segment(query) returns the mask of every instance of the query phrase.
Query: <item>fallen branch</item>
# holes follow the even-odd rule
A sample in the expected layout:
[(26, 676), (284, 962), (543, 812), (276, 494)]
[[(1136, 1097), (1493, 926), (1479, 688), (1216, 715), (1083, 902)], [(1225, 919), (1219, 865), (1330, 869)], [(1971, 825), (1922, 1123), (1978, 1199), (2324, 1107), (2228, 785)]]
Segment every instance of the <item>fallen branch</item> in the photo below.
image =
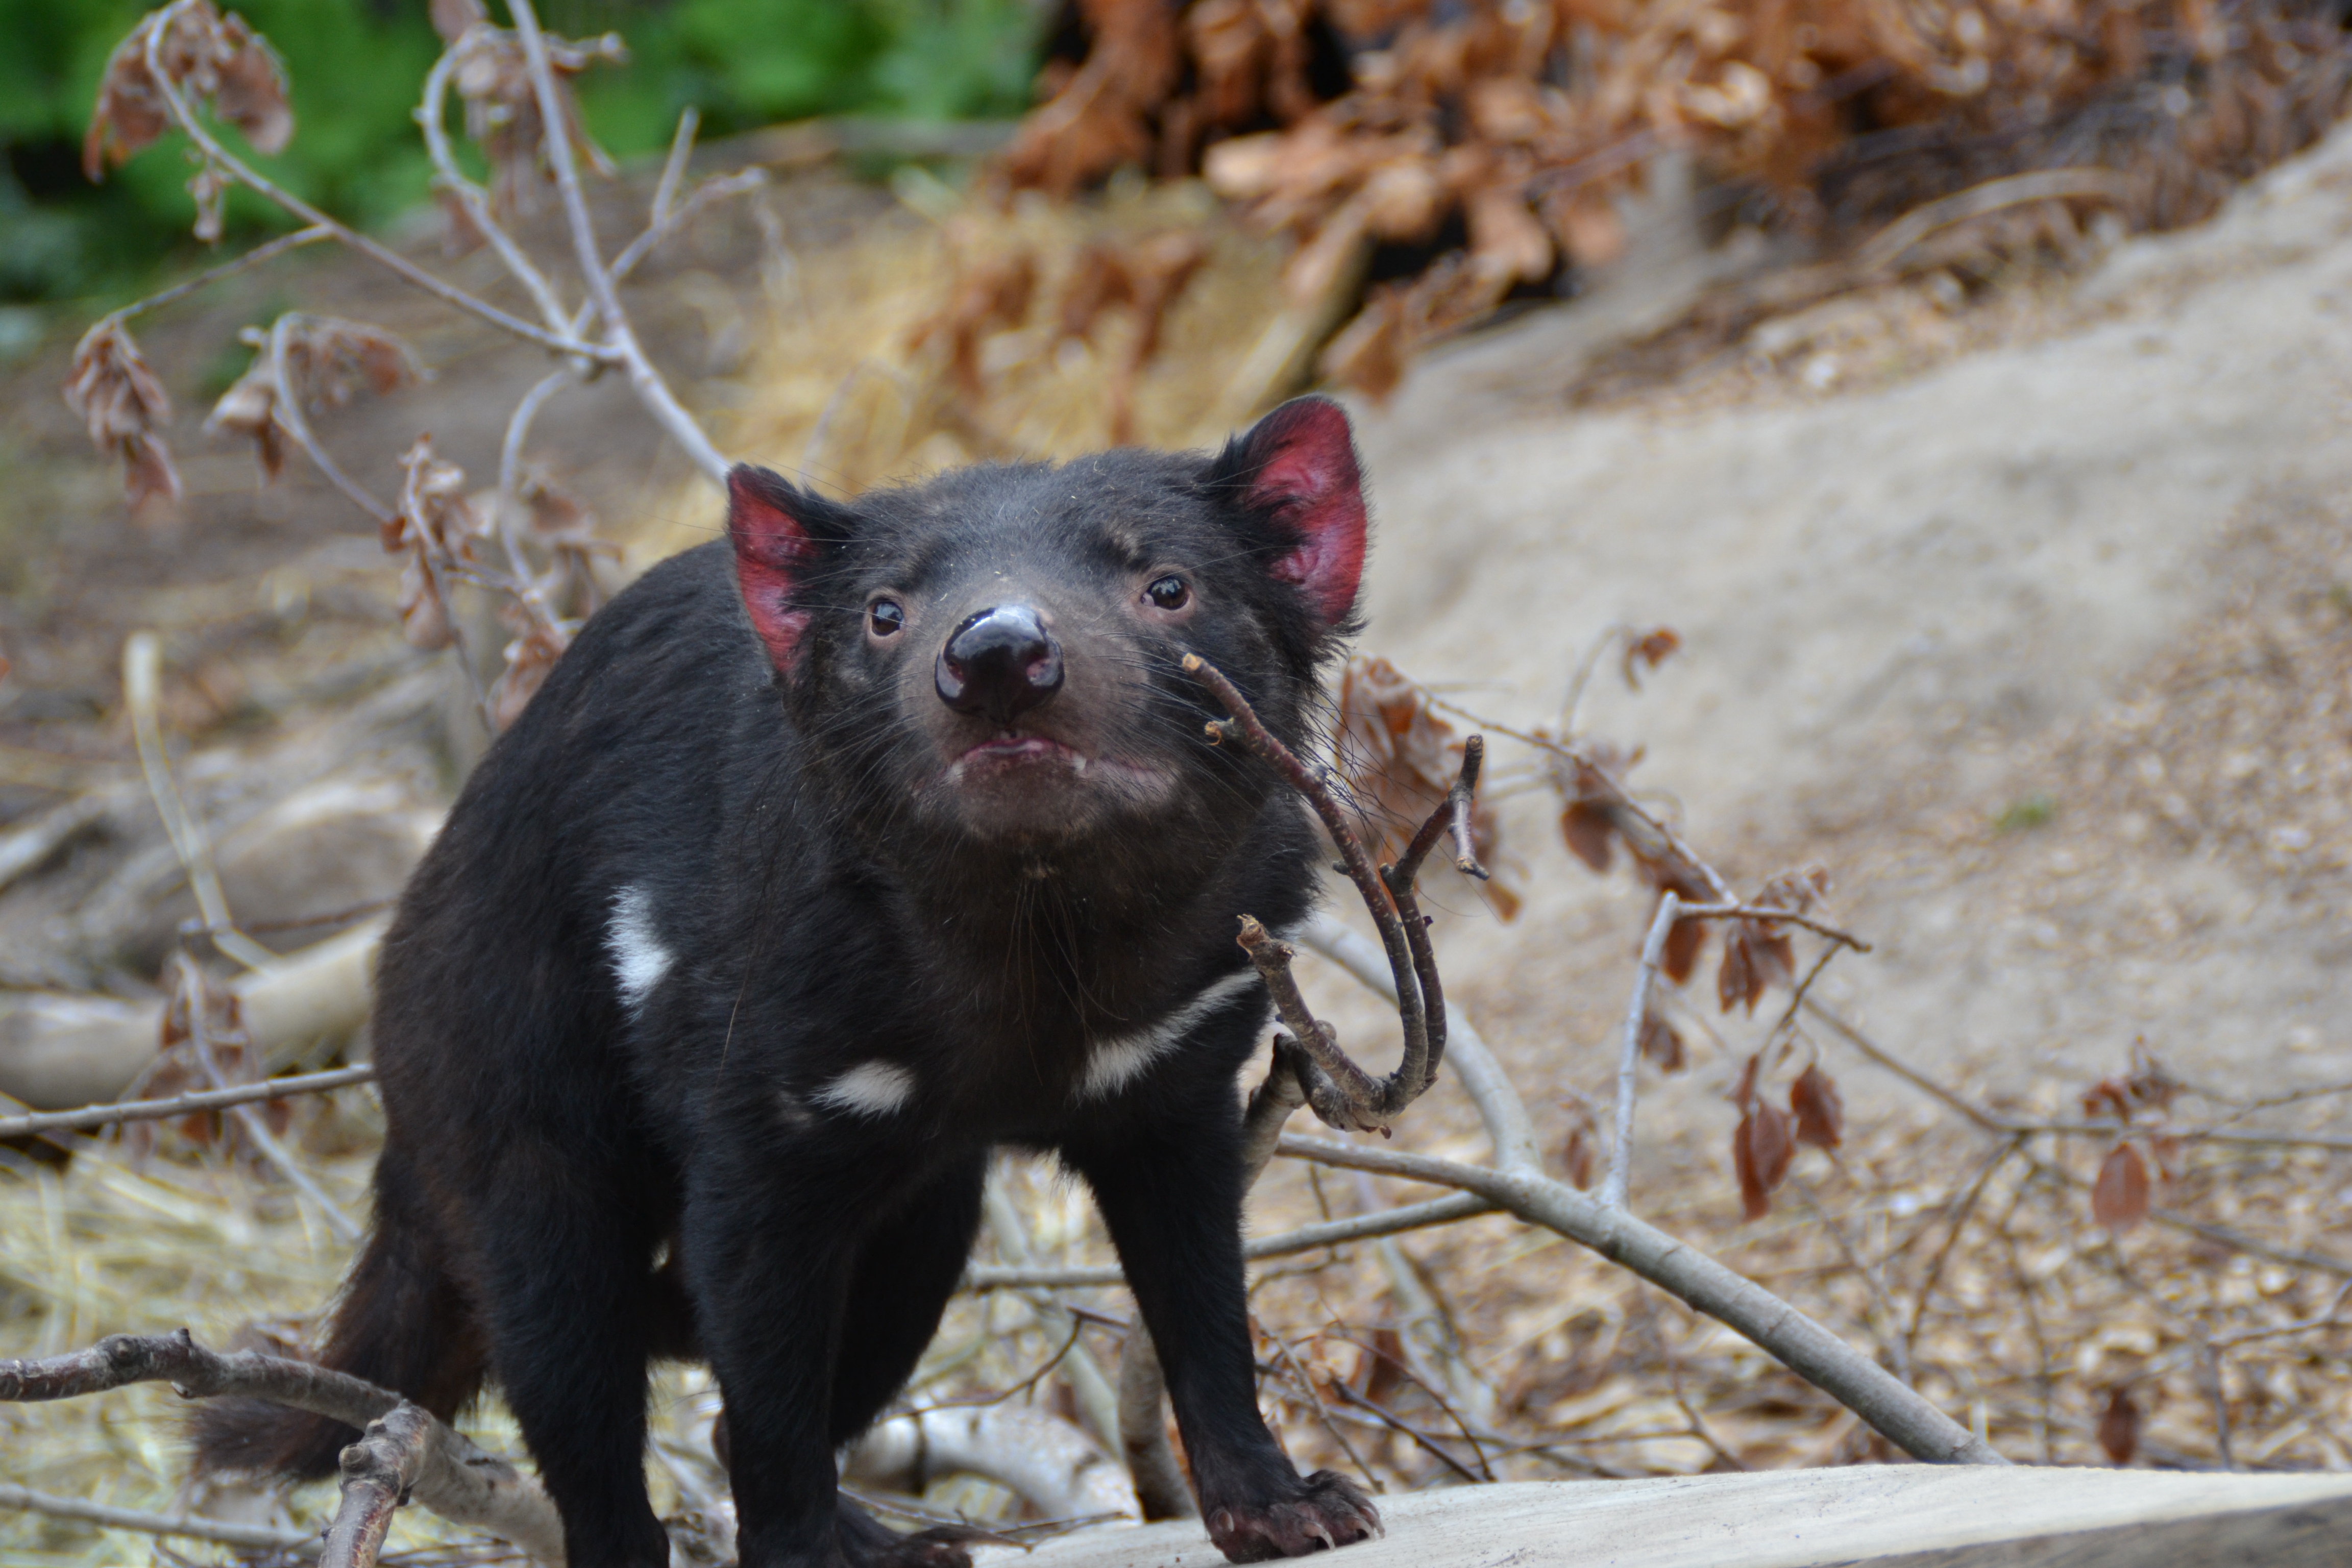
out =
[[(257, 1398), (323, 1415), (362, 1430), (404, 1404), (399, 1396), (365, 1381), (310, 1363), (247, 1351), (224, 1354), (200, 1347), (184, 1329), (164, 1335), (111, 1335), (89, 1349), (43, 1360), (0, 1361), (0, 1402), (40, 1402), (90, 1394), (143, 1382), (168, 1382), (185, 1398), (233, 1395)], [(438, 1420), (425, 1415), (429, 1436), (414, 1481), (414, 1500), (446, 1520), (501, 1537), (551, 1566), (564, 1562), (562, 1529), (553, 1506), (537, 1484)]]

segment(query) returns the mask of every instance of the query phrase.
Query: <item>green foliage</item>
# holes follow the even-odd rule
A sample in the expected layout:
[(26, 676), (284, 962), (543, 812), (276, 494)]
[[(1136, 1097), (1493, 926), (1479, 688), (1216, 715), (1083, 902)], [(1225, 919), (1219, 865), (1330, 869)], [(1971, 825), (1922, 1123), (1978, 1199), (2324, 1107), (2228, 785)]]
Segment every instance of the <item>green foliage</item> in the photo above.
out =
[(2057, 798), (2046, 791), (2033, 790), (2008, 805), (1994, 817), (1995, 831), (2005, 833), (2029, 831), (2045, 826), (2055, 815), (2058, 805)]
[[(616, 156), (649, 153), (666, 145), (683, 107), (699, 107), (708, 136), (815, 114), (871, 113), (931, 120), (1011, 114), (1024, 106), (1037, 30), (1034, 0), (541, 0), (542, 21), (569, 37), (618, 30), (631, 46), (629, 67), (595, 67), (578, 85), (590, 130)], [(168, 136), (92, 188), (79, 174), (79, 142), (107, 56), (147, 8), (134, 0), (0, 0), (0, 300), (68, 297), (118, 290), (184, 246), (192, 215), (180, 139)], [(272, 42), (286, 65), (298, 131), (282, 156), (254, 160), (285, 186), (346, 220), (376, 225), (427, 195), (429, 171), (409, 115), (438, 47), (422, 0), (225, 0)], [(283, 217), (240, 192), (228, 205), (232, 229), (283, 228)]]

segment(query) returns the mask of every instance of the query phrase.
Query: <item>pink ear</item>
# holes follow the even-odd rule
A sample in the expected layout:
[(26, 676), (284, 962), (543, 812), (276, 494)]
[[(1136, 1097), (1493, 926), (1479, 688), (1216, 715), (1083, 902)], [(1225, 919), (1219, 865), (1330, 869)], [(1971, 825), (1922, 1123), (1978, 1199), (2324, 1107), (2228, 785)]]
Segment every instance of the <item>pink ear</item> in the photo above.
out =
[(753, 626), (779, 668), (788, 666), (811, 617), (808, 611), (794, 606), (794, 591), (802, 576), (814, 563), (819, 547), (797, 513), (807, 500), (777, 474), (749, 465), (738, 465), (730, 472), (728, 531), (736, 557), (740, 592)]
[(1293, 399), (1265, 417), (1243, 438), (1247, 464), (1255, 472), (1247, 496), (1251, 505), (1271, 509), (1301, 536), (1297, 547), (1273, 563), (1272, 575), (1301, 585), (1326, 627), (1341, 624), (1353, 608), (1359, 589), (1366, 545), (1367, 514), (1350, 426), (1343, 409), (1326, 398), (1310, 396)]

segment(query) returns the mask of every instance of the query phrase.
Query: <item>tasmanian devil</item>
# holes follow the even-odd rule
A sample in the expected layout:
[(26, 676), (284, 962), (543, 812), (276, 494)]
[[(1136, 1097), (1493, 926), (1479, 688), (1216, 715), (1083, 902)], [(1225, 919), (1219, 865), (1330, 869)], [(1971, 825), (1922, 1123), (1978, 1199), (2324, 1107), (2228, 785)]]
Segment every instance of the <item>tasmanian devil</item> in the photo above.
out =
[[(1092, 1189), (1159, 1353), (1209, 1532), (1234, 1562), (1354, 1542), (1378, 1528), (1367, 1499), (1333, 1472), (1298, 1477), (1261, 1421), (1244, 1300), (1237, 1075), (1266, 1026), (1271, 1002), (1234, 937), (1244, 911), (1277, 927), (1307, 914), (1319, 856), (1303, 810), (1266, 768), (1202, 732), (1217, 712), (1179, 663), (1194, 650), (1233, 677), (1276, 734), (1300, 744), (1321, 666), (1352, 622), (1368, 525), (1350, 429), (1335, 404), (1307, 397), (1281, 407), (1212, 457), (1119, 450), (1069, 463), (973, 467), (841, 503), (748, 466), (731, 473), (727, 536), (658, 566), (591, 620), (511, 731), (490, 748), (406, 890), (381, 955), (372, 1032), (388, 1131), (374, 1179), (374, 1226), (333, 1316), (322, 1359), (451, 1416), (493, 1377), (510, 1403), (563, 1522), (572, 1568), (666, 1565), (668, 1549), (642, 1481), (647, 1358), (705, 1355), (720, 1383), (744, 1564), (940, 1564), (958, 1549), (889, 1533), (836, 1499), (835, 1449), (875, 1420), (914, 1367), (968, 1258), (992, 1146), (1051, 1151)], [(208, 1413), (201, 1457), (211, 1468), (326, 1474), (350, 1429), (249, 1405)]]

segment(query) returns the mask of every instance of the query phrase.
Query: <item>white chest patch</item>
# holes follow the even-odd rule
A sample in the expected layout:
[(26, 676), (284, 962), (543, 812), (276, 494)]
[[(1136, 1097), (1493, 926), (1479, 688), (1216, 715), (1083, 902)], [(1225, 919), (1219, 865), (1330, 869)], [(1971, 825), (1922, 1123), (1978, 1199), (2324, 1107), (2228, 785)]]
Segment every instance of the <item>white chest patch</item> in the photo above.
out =
[(636, 1013), (674, 964), (675, 955), (661, 942), (653, 920), (650, 896), (644, 888), (625, 888), (615, 896), (606, 936), (607, 945), (623, 1001), (632, 1013)]
[(916, 1078), (908, 1068), (889, 1063), (870, 1060), (840, 1075), (810, 1096), (813, 1104), (853, 1114), (876, 1116), (887, 1115), (902, 1108), (916, 1091)]
[(1190, 1030), (1246, 993), (1255, 992), (1261, 1010), (1272, 1007), (1255, 969), (1245, 969), (1214, 982), (1182, 1006), (1157, 1023), (1137, 1030), (1096, 1038), (1076, 1096), (1082, 1100), (1108, 1098), (1141, 1075), (1155, 1060), (1174, 1047)]

